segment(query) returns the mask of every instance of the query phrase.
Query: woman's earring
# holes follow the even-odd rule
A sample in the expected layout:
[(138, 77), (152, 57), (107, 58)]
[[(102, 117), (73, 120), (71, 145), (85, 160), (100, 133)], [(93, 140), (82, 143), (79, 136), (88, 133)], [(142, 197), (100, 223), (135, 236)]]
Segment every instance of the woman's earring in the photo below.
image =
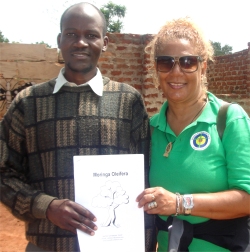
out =
[(204, 86), (208, 85), (207, 84), (207, 77), (204, 75), (202, 75), (201, 78), (201, 84)]

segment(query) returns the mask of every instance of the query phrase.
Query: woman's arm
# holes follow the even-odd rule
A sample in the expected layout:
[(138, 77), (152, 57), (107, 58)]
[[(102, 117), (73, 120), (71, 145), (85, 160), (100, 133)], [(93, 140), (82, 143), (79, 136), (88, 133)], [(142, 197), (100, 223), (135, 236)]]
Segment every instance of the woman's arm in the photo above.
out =
[(200, 216), (205, 217), (212, 219), (229, 219), (236, 218), (248, 215), (250, 215), (250, 194), (244, 191), (234, 189), (226, 191), (214, 193), (200, 194), (193, 194), (194, 200), (194, 206), (192, 210), (192, 215)]
[[(191, 215), (203, 217), (213, 219), (231, 219), (240, 217), (250, 215), (250, 195), (246, 192), (239, 190), (234, 189), (226, 191), (214, 193), (196, 194), (192, 194), (194, 206), (191, 210)], [(177, 195), (173, 193), (168, 191), (161, 187), (155, 187), (146, 189), (137, 197), (138, 207), (144, 207), (144, 209), (148, 214), (171, 215), (175, 215), (177, 212)], [(184, 214), (183, 199), (182, 194), (180, 197), (180, 209), (178, 214)], [(149, 209), (148, 205), (153, 199), (152, 195), (154, 195), (154, 200), (157, 204), (157, 208)]]

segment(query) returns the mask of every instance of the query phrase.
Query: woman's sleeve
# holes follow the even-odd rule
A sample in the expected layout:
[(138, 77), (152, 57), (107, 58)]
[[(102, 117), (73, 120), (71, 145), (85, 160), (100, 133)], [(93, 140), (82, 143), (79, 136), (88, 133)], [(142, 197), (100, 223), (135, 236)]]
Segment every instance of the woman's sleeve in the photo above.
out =
[(228, 181), (230, 189), (236, 189), (243, 190), (250, 193), (250, 120), (248, 116), (244, 110), (240, 106), (236, 104), (229, 105), (227, 116), (227, 122), (222, 141), (225, 151), (226, 158), (227, 162), (228, 174)]

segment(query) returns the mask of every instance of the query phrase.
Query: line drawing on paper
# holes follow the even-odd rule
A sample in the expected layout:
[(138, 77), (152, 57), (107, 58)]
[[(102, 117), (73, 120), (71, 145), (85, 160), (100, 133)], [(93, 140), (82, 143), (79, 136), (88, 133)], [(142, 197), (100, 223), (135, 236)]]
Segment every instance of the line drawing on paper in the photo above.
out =
[(116, 210), (120, 205), (129, 203), (129, 196), (127, 195), (125, 190), (121, 187), (120, 183), (116, 181), (112, 182), (113, 181), (107, 181), (104, 186), (100, 186), (100, 193), (93, 198), (92, 201), (92, 206), (95, 207), (102, 208), (106, 208), (107, 210), (107, 215), (104, 222), (100, 224), (103, 227), (109, 227), (113, 226), (119, 228), (120, 226), (118, 222), (116, 214)]

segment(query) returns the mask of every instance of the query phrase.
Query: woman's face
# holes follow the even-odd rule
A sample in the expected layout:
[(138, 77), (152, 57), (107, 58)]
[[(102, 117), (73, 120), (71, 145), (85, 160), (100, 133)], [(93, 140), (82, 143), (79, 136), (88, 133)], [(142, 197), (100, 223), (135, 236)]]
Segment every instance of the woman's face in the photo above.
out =
[[(205, 74), (206, 68), (206, 62), (198, 62), (198, 67), (197, 71), (191, 73), (187, 73), (182, 71), (179, 64), (176, 62), (173, 68), (167, 73), (163, 72), (157, 72), (159, 82), (162, 90), (165, 96), (169, 102), (182, 103), (190, 102), (197, 100), (201, 95), (204, 91), (203, 87), (201, 83), (201, 78), (202, 74)], [(179, 40), (169, 41), (158, 49), (156, 56), (167, 56), (178, 57), (190, 55), (194, 55), (197, 56), (197, 53), (195, 49), (188, 40), (182, 39), (177, 39)]]

